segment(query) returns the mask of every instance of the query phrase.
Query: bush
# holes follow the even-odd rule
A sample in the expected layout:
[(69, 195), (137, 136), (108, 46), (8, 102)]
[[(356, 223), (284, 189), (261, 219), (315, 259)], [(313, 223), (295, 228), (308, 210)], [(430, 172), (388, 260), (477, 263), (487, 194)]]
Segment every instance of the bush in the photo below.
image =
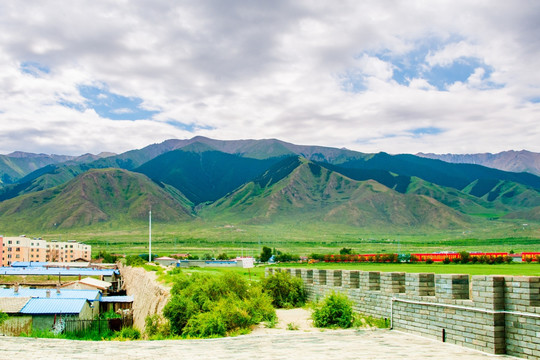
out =
[(462, 261), (458, 258), (454, 258), (450, 261), (455, 264), (458, 264)]
[(117, 338), (135, 340), (140, 339), (141, 336), (140, 331), (134, 328), (130, 327), (125, 327), (127, 328), (123, 328), (118, 332), (116, 333), (117, 337)]
[(272, 300), (270, 296), (264, 293), (258, 285), (251, 285), (237, 273), (227, 272), (220, 276), (198, 273), (188, 276), (182, 273), (175, 277), (173, 287), (171, 291), (172, 295), (162, 314), (169, 320), (171, 334), (192, 337), (205, 337), (224, 336), (228, 333), (234, 332), (241, 333), (248, 330), (251, 326), (263, 321), (270, 321), (275, 319), (275, 310), (272, 306)]
[(429, 259), (426, 259), (425, 263), (428, 264), (433, 264), (434, 261), (433, 260), (428, 258)]
[(459, 252), (461, 260), (459, 261), (463, 264), (467, 264), (470, 260), (470, 256), (469, 252), (465, 251)]
[(348, 248), (344, 247), (341, 249), (340, 250), (340, 255), (348, 255), (352, 254), (352, 248)]
[(195, 316), (190, 318), (185, 328), (184, 334), (190, 337), (206, 337), (225, 336), (227, 329), (225, 322), (222, 316), (219, 312), (215, 311), (200, 313)]
[(261, 283), (262, 288), (272, 297), (274, 306), (281, 308), (287, 308), (303, 306), (305, 303), (307, 296), (303, 282), (300, 278), (292, 277), (288, 272), (276, 272), (274, 275), (264, 278)]
[(126, 265), (135, 267), (136, 266), (141, 266), (145, 264), (145, 261), (140, 256), (134, 255), (128, 255), (130, 256), (126, 256), (125, 261), (126, 259)]
[(333, 292), (325, 298), (322, 304), (316, 306), (312, 315), (313, 320), (316, 327), (332, 328), (333, 327), (348, 328), (352, 326), (354, 321), (354, 316), (352, 308), (352, 302), (344, 295)]
[(443, 263), (446, 264), (450, 264), (451, 262), (449, 258), (447, 257), (446, 257), (443, 259)]
[(272, 255), (272, 249), (268, 247), (264, 246), (263, 245), (262, 251), (260, 257), (260, 262), (268, 262)]

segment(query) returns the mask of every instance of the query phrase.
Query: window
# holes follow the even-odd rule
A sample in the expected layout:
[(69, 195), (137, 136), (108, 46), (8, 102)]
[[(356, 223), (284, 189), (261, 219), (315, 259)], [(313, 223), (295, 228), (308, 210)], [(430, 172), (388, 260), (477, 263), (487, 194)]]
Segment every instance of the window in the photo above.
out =
[(16, 257), (17, 259), (21, 257), (20, 256), (19, 254), (16, 254)]

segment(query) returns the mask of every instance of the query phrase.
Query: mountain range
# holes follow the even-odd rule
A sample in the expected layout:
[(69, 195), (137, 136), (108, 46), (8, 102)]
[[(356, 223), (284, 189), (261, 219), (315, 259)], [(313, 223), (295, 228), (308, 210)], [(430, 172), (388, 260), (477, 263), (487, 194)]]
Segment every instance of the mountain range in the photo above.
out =
[(274, 139), (225, 141), (197, 137), (187, 140), (172, 140), (119, 154), (84, 155), (80, 157), (19, 153), (0, 156), (0, 175), (4, 180), (0, 186), (0, 222), (5, 231), (22, 232), (34, 229), (46, 230), (107, 226), (121, 227), (146, 221), (149, 207), (156, 222), (173, 223), (199, 220), (255, 224), (295, 221), (340, 224), (359, 227), (380, 226), (449, 229), (465, 227), (479, 219), (516, 219), (530, 221), (540, 220), (540, 177), (531, 173), (505, 171), (476, 164), (455, 163), (414, 155), (367, 154), (349, 150), (318, 146), (300, 146)]
[(519, 151), (507, 151), (494, 154), (490, 153), (472, 154), (444, 154), (422, 153), (415, 154), (418, 156), (428, 158), (441, 160), (446, 162), (470, 164), (476, 164), (494, 168), (506, 171), (517, 172), (528, 172), (540, 176), (540, 154), (524, 150)]

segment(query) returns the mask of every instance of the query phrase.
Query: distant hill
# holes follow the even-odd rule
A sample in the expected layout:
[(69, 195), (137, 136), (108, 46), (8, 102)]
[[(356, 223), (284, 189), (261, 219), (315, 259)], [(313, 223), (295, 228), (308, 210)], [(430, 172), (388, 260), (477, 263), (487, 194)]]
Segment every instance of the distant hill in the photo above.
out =
[(192, 218), (191, 209), (191, 203), (177, 191), (162, 184), (157, 184), (143, 175), (119, 169), (101, 169), (89, 171), (62, 185), (45, 190), (17, 197), (0, 203), (0, 221), (6, 229), (15, 228), (42, 229), (68, 228), (90, 226), (105, 222), (114, 222), (126, 225), (133, 222), (146, 221), (151, 206), (154, 221), (185, 221)]
[[(536, 221), (540, 201), (540, 177), (529, 173), (509, 172), (474, 164), (458, 164), (411, 155), (365, 154), (344, 149), (295, 145), (274, 139), (225, 141), (197, 137), (187, 140), (170, 140), (121, 154), (87, 154), (58, 163), (50, 163), (0, 188), (0, 222), (23, 229), (34, 227), (49, 229), (53, 226), (68, 228), (108, 223), (123, 225), (145, 220), (150, 202), (155, 203), (156, 221), (175, 222), (197, 218), (255, 223), (279, 221), (326, 222), (356, 226), (430, 227), (448, 229), (470, 223), (476, 217), (492, 219), (502, 218)], [(20, 154), (8, 160), (40, 158), (41, 155)]]
[(443, 228), (449, 228), (462, 225), (468, 222), (467, 217), (437, 201), (422, 195), (410, 194), (402, 194), (372, 180), (356, 181), (302, 158), (295, 157), (286, 159), (275, 165), (260, 177), (204, 209), (201, 214), (204, 217), (214, 217), (250, 223), (281, 221), (291, 219), (307, 221), (321, 221), (358, 226), (421, 226)]
[(50, 164), (54, 164), (64, 162), (76, 158), (71, 156), (55, 155), (37, 154), (21, 152), (14, 152), (7, 155), (0, 155), (0, 186), (14, 183), (26, 175), (33, 171), (41, 168)]
[(540, 176), (540, 153), (536, 153), (524, 150), (520, 151), (515, 151), (506, 151), (494, 154), (490, 153), (470, 154), (444, 154), (422, 153), (415, 154), (418, 156), (427, 158), (440, 160), (452, 163), (475, 164), (507, 171), (516, 172), (527, 172)]
[(133, 170), (144, 174), (150, 178), (173, 186), (183, 193), (191, 201), (195, 204), (210, 201), (214, 201), (218, 199), (259, 175), (279, 159), (274, 158), (263, 160), (242, 157), (208, 149), (205, 145), (198, 144), (192, 144), (191, 147), (186, 147), (178, 150), (167, 152)]

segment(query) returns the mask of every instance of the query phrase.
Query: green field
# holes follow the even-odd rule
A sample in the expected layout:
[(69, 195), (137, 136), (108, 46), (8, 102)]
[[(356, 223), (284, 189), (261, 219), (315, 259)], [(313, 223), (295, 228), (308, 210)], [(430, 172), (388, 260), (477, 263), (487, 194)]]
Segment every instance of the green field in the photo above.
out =
[(496, 264), (492, 265), (482, 264), (439, 264), (435, 263), (431, 264), (419, 263), (415, 264), (405, 263), (390, 264), (378, 263), (318, 263), (314, 264), (287, 264), (273, 265), (276, 267), (280, 267), (316, 269), (356, 270), (367, 271), (392, 272), (419, 273), (452, 274), (487, 275), (499, 275), (540, 276), (540, 264), (536, 263), (530, 263)]
[[(444, 251), (476, 251), (505, 252), (540, 251), (540, 223), (530, 223), (525, 227), (518, 221), (480, 221), (473, 227), (466, 229), (444, 230), (410, 228), (406, 230), (389, 228), (369, 228), (340, 225), (319, 222), (307, 224), (299, 222), (272, 224), (252, 224), (207, 222), (199, 220), (174, 225), (168, 224), (154, 223), (152, 230), (152, 249), (154, 254), (167, 255), (178, 253), (189, 253), (199, 255), (207, 253), (216, 255), (224, 252), (231, 256), (244, 255), (255, 256), (259, 255), (264, 245), (285, 252), (303, 255), (314, 253), (338, 253), (342, 247), (352, 248), (355, 253), (414, 253)], [(47, 240), (78, 240), (93, 246), (94, 255), (103, 250), (111, 253), (132, 254), (148, 253), (148, 231), (147, 224), (142, 224), (125, 228), (113, 226), (97, 227), (59, 232), (26, 234), (30, 237), (41, 237)], [(18, 234), (3, 234), (7, 236), (13, 236)]]
[[(450, 274), (489, 275), (535, 276), (540, 276), (540, 264), (536, 263), (521, 263), (489, 265), (485, 264), (427, 264), (423, 263), (411, 264), (407, 263), (399, 264), (367, 263), (317, 263), (313, 264), (299, 263), (285, 263), (265, 266), (257, 266), (251, 269), (235, 268), (194, 268), (182, 269), (183, 272), (190, 273), (195, 273), (200, 272), (212, 274), (220, 274), (224, 272), (235, 272), (241, 275), (247, 279), (251, 279), (257, 281), (264, 277), (266, 267), (283, 268), (327, 269), (338, 270), (354, 270), (367, 271), (390, 272), (421, 273)], [(163, 279), (166, 283), (173, 278), (169, 279), (165, 277)]]

